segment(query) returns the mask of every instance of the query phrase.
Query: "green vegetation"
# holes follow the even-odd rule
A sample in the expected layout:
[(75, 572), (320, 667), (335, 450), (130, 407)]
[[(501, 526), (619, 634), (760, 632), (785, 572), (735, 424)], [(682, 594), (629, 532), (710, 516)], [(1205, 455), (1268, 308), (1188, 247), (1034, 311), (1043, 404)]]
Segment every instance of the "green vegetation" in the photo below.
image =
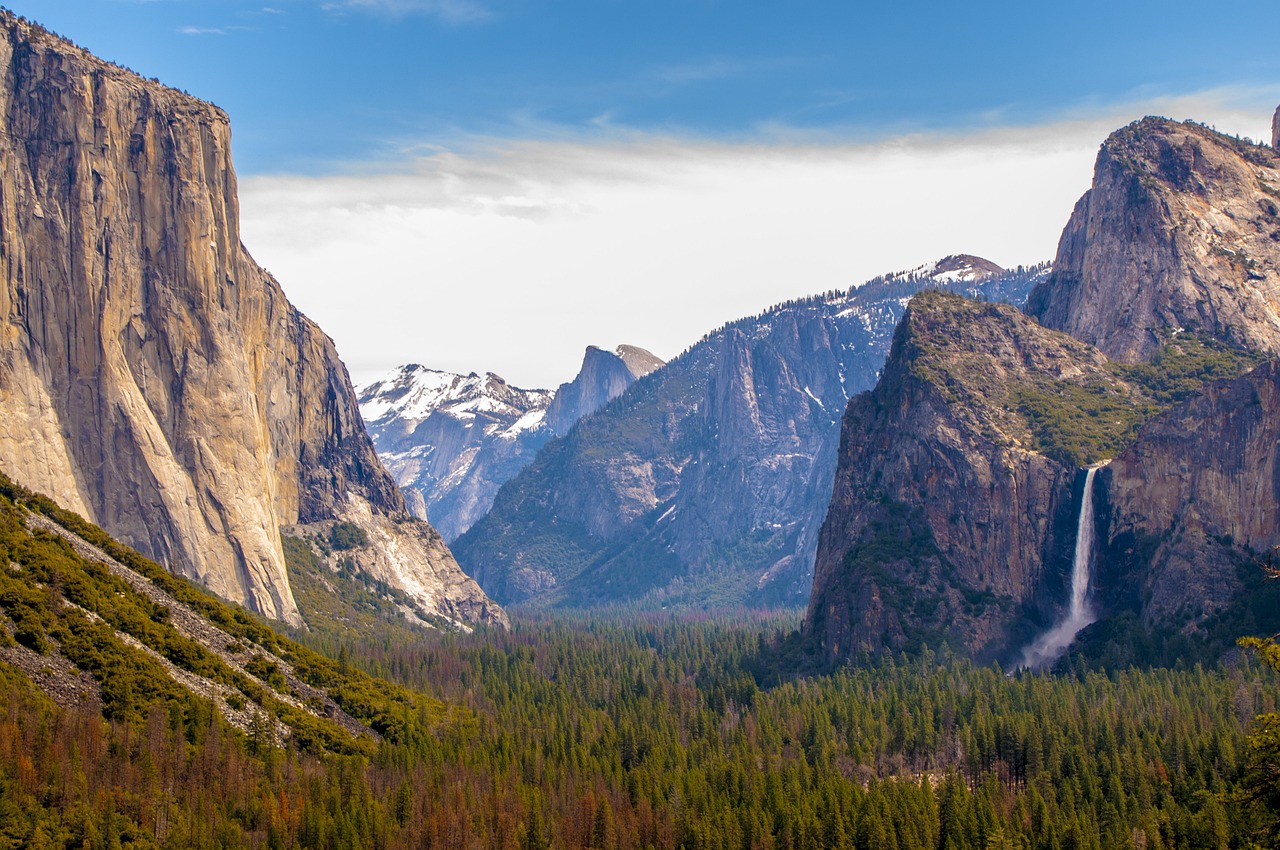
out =
[(1264, 360), (1260, 355), (1231, 347), (1224, 343), (1185, 332), (1167, 335), (1163, 348), (1148, 362), (1131, 365), (1112, 363), (1111, 372), (1119, 381), (1096, 378), (1081, 385), (1040, 375), (1032, 376), (1011, 386), (1010, 396), (1030, 428), (1037, 450), (1063, 463), (1081, 468), (1114, 456), (1132, 441), (1148, 419), (1197, 393), (1209, 381), (1238, 377)]
[[(96, 679), (107, 719), (133, 723), (142, 721), (160, 703), (191, 740), (200, 737), (215, 712), (210, 702), (175, 682), (155, 658), (119, 637), (126, 634), (182, 669), (234, 690), (291, 729), (294, 746), (316, 753), (372, 754), (375, 745), (367, 735), (356, 739), (330, 719), (296, 707), (282, 671), (261, 653), (270, 653), (286, 661), (304, 682), (323, 691), (356, 720), (393, 739), (427, 734), (448, 717), (442, 703), (355, 671), (289, 640), (244, 612), (220, 601), (111, 539), (100, 529), (0, 476), (0, 563), (9, 565), (0, 571), (0, 632), (11, 622), (14, 640), (41, 654), (59, 653)], [(266, 689), (172, 625), (172, 613), (136, 591), (101, 563), (80, 557), (63, 537), (26, 525), (27, 513), (39, 513), (93, 543), (211, 621), (243, 645), (261, 650), (245, 668), (267, 685)]]
[[(1249, 749), (1242, 785), (1242, 798), (1259, 820), (1272, 847), (1280, 846), (1280, 713), (1272, 710), (1258, 716), (1255, 728), (1248, 738)], [(1268, 667), (1280, 673), (1280, 646), (1274, 637), (1268, 639), (1248, 638), (1240, 640), (1241, 645), (1253, 650)]]
[(352, 522), (345, 521), (334, 524), (330, 529), (327, 541), (334, 551), (343, 551), (368, 546), (368, 535), (361, 527)]
[(365, 573), (342, 566), (335, 572), (326, 567), (307, 540), (284, 535), (282, 542), (291, 587), (301, 610), (306, 611), (309, 623), (305, 629), (289, 631), (295, 640), (313, 631), (341, 638), (368, 634), (372, 629), (393, 630), (404, 640), (415, 640), (421, 637), (421, 623), (430, 623), (446, 629), (453, 626), (437, 616), (417, 612), (418, 625), (411, 625), (405, 618), (405, 611), (414, 612), (417, 606), (408, 595)]
[[(1034, 449), (1068, 466), (1084, 467), (1118, 454), (1134, 439), (1145, 422), (1199, 391), (1209, 381), (1236, 378), (1266, 358), (1188, 331), (1164, 331), (1161, 349), (1147, 362), (1131, 365), (1112, 362), (1092, 365), (1080, 343), (1037, 327), (1018, 312), (932, 291), (916, 297), (916, 332), (910, 338), (908, 367), (912, 376), (933, 386), (946, 404), (978, 419), (976, 425), (986, 437), (996, 440), (1003, 410), (1015, 410), (1029, 433)], [(1019, 367), (1020, 355), (998, 364), (991, 355), (998, 346), (1042, 352), (1054, 337), (1063, 345), (1078, 348), (1082, 372), (1062, 379), (1036, 366)]]
[(1083, 385), (1057, 380), (1044, 375), (1034, 375), (1011, 387), (1011, 399), (1030, 429), (1036, 450), (1068, 466), (1084, 467), (1115, 455), (1133, 440), (1142, 424), (1159, 410), (1155, 405), (1144, 403), (1111, 382), (1093, 379)]
[(1149, 362), (1126, 366), (1117, 364), (1114, 369), (1120, 376), (1142, 387), (1159, 405), (1167, 406), (1179, 403), (1197, 392), (1207, 382), (1220, 379), (1235, 378), (1263, 362), (1265, 358), (1260, 354), (1235, 348), (1212, 338), (1203, 339), (1192, 333), (1184, 332), (1176, 335), (1167, 335), (1164, 346)]

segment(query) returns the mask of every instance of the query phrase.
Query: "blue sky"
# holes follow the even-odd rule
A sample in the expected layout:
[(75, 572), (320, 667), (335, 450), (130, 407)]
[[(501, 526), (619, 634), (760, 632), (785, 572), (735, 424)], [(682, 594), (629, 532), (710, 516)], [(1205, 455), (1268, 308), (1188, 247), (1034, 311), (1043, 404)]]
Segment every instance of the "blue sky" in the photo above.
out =
[(1280, 97), (1280, 2), (1243, 0), (1209, 6), (1189, 2), (783, 3), (656, 0), (11, 0), (11, 7), (107, 58), (223, 106), (231, 114), (247, 245), (280, 278), (291, 298), (329, 330), (358, 379), (409, 360), (461, 371), (493, 369), (518, 383), (552, 385), (571, 376), (585, 344), (639, 343), (670, 357), (710, 328), (773, 303), (961, 251), (983, 253), (1006, 265), (1049, 258), (1072, 202), (1089, 184), (1091, 158), (1108, 131), (1150, 112), (1200, 120), (1260, 138)]
[(1220, 3), (1214, 15), (1201, 2), (910, 2), (719, 2), (712, 0), (76, 0), (18, 0), (13, 7), (100, 54), (219, 104), (236, 119), (238, 168), (244, 173), (332, 170), (337, 162), (392, 157), (420, 145), (462, 144), (468, 136), (601, 135), (635, 130), (743, 141), (813, 137), (861, 138), (892, 133), (1041, 122), (1056, 115), (1140, 96), (1177, 94), (1226, 86), (1274, 86), (1280, 82), (1280, 49), (1250, 37), (1278, 32), (1280, 5), (1271, 0)]

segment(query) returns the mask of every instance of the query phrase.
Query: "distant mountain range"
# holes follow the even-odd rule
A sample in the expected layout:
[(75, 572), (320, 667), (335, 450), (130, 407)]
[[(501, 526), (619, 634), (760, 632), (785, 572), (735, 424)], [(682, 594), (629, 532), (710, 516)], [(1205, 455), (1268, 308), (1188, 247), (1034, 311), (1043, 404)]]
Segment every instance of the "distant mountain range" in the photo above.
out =
[(415, 365), (403, 366), (359, 390), (360, 409), (381, 459), (404, 491), (411, 510), (434, 525), (451, 542), (488, 510), (499, 487), (532, 461), (539, 449), (554, 437), (564, 435), (582, 418), (619, 395), (640, 377), (663, 365), (663, 361), (644, 349), (623, 344), (614, 353), (588, 346), (578, 376), (553, 391), (514, 388), (494, 373), (459, 375)]
[(1049, 270), (1045, 265), (1008, 271), (977, 257), (959, 255), (842, 291), (794, 301), (724, 326), (640, 381), (560, 439), (546, 445), (531, 465), (500, 489), (491, 511), (453, 544), (461, 563), (497, 600), (542, 605), (636, 604), (651, 607), (805, 603), (818, 530), (829, 499), (841, 416), (850, 395), (874, 385), (908, 299), (921, 289), (934, 288), (1020, 303)]

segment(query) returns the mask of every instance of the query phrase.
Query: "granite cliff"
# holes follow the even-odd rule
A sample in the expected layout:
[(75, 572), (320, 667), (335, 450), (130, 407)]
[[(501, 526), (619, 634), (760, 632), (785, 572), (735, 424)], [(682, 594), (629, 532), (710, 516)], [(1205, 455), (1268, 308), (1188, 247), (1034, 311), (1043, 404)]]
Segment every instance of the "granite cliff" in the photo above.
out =
[(1146, 424), (1136, 439), (1101, 472), (1097, 596), (1110, 613), (1134, 612), (1148, 631), (1169, 631), (1228, 640), (1239, 634), (1276, 632), (1275, 594), (1265, 589), (1260, 565), (1280, 542), (1280, 361), (1271, 360), (1233, 380), (1218, 381)]
[(499, 490), (492, 510), (453, 545), (461, 563), (495, 599), (543, 605), (587, 606), (622, 602), (658, 606), (802, 603), (808, 592), (817, 533), (828, 504), (841, 416), (850, 394), (871, 386), (883, 364), (895, 326), (911, 294), (936, 286), (1020, 302), (1044, 268), (1005, 272), (979, 257), (958, 256), (846, 290), (791, 302), (722, 327), (582, 421), (563, 438), (549, 443), (532, 464)]
[(1150, 359), (1163, 346), (1163, 331), (1181, 329), (1273, 356), (1280, 356), (1280, 153), (1269, 147), (1240, 141), (1195, 124), (1148, 117), (1116, 132), (1104, 142), (1097, 160), (1093, 185), (1077, 204), (1061, 238), (1052, 276), (1030, 295), (1027, 310), (1046, 326), (1061, 330), (1099, 347), (1110, 357), (1128, 363)]
[(489, 510), (499, 487), (528, 465), (548, 440), (568, 432), (579, 419), (594, 412), (664, 362), (644, 349), (624, 344), (612, 353), (592, 346), (587, 349), (579, 375), (554, 391), (516, 389), (494, 373), (456, 375), (413, 365), (402, 367), (359, 391), (360, 408), (379, 455), (403, 491), (414, 514), (431, 522), (448, 541), (453, 541)]
[(1053, 273), (1032, 291), (1026, 310), (1044, 326), (1013, 311), (928, 294), (913, 301), (877, 388), (849, 403), (833, 499), (822, 533), (805, 631), (827, 661), (838, 661), (860, 651), (948, 642), (977, 657), (1016, 661), (1023, 643), (1061, 618), (1067, 603), (1085, 467), (1110, 459), (1095, 481), (1089, 604), (1100, 621), (1081, 635), (1082, 651), (1124, 655), (1125, 661), (1171, 660), (1184, 652), (1221, 652), (1237, 634), (1277, 630), (1275, 593), (1264, 589), (1258, 563), (1280, 540), (1280, 504), (1275, 497), (1280, 413), (1275, 390), (1280, 281), (1279, 158), (1273, 150), (1214, 133), (1199, 125), (1147, 118), (1111, 135), (1099, 154), (1093, 186), (1077, 206), (1061, 238)]
[(501, 613), (460, 570), (435, 530), (409, 518), (400, 492), (382, 467), (365, 432), (348, 377), (330, 339), (288, 302), (276, 280), (255, 264), (241, 244), (228, 117), (218, 108), (107, 63), (9, 13), (0, 13), (0, 399), (0, 465), (15, 479), (54, 498), (164, 565), (270, 617), (300, 623), (282, 553), (281, 530), (321, 535), (335, 523), (355, 523), (371, 543), (350, 555), (370, 574), (408, 592), (422, 611), (462, 622), (501, 619)]
[(545, 416), (545, 423), (553, 436), (564, 436), (583, 418), (593, 413), (620, 395), (637, 380), (664, 365), (662, 360), (646, 350), (633, 346), (621, 345), (612, 353), (593, 346), (587, 348), (579, 372), (573, 381), (562, 384), (556, 391)]
[[(998, 656), (1027, 636), (1035, 623), (1050, 617), (1068, 579), (1070, 543), (1079, 495), (1077, 467), (1105, 455), (1147, 413), (1149, 400), (1142, 391), (1120, 377), (1102, 352), (1064, 334), (1044, 329), (1013, 306), (982, 303), (937, 292), (915, 296), (896, 332), (885, 370), (874, 390), (853, 398), (845, 415), (833, 496), (818, 546), (813, 589), (805, 625), (830, 661), (867, 649), (950, 645), (980, 657)], [(1084, 437), (1055, 420), (1067, 414), (1045, 404), (1058, 397), (1106, 418), (1105, 426)]]

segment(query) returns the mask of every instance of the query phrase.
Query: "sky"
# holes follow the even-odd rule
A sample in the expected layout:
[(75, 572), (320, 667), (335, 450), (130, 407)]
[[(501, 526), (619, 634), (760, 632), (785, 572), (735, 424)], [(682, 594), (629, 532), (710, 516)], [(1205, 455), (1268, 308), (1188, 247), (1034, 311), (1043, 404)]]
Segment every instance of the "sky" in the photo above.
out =
[(106, 58), (217, 104), (231, 115), (245, 245), (281, 282), (292, 301), (332, 335), (357, 384), (406, 361), (461, 372), (493, 370), (519, 386), (554, 386), (573, 377), (586, 345), (636, 344), (668, 359), (719, 325), (787, 299), (849, 285), (954, 253), (975, 253), (1007, 266), (1050, 259), (1073, 203), (1088, 187), (1098, 146), (1111, 131), (1148, 113), (1199, 120), (1235, 134), (1264, 139), (1280, 95), (1280, 15), (1276, 0), (1202, 2), (867, 2), (656, 0), (9, 0), (10, 7)]

